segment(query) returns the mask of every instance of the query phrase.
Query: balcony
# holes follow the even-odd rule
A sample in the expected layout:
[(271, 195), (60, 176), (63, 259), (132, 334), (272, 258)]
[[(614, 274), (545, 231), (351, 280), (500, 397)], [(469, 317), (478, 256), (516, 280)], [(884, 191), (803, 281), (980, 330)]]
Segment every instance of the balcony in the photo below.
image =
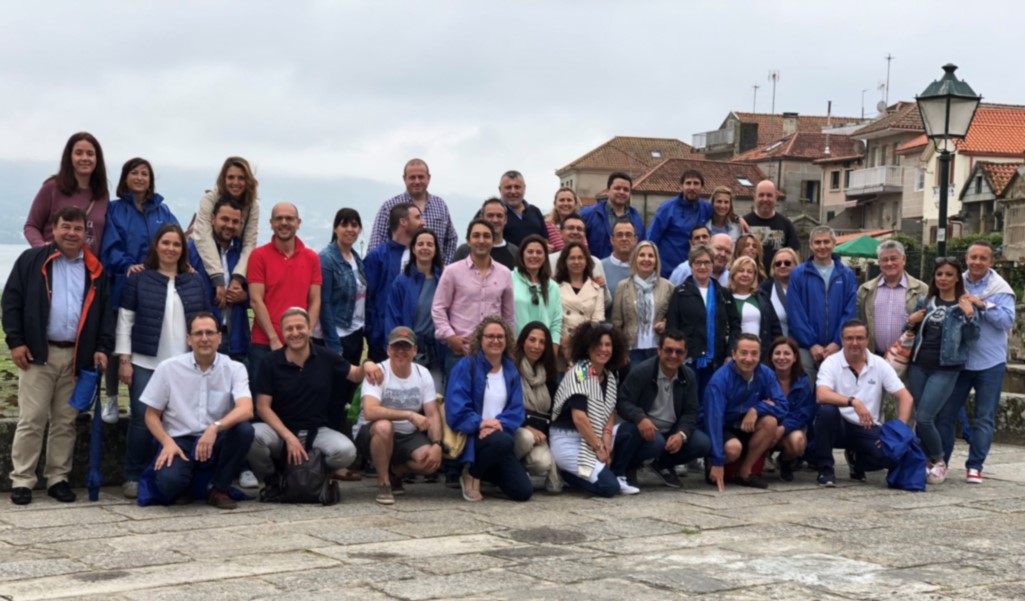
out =
[(853, 197), (877, 194), (896, 193), (901, 193), (903, 189), (903, 168), (898, 166), (881, 166), (877, 167), (856, 170), (850, 173), (850, 180), (845, 192), (848, 197)]
[(692, 135), (692, 145), (697, 152), (701, 152), (708, 149), (712, 149), (723, 146), (732, 146), (734, 142), (734, 128), (730, 128), (705, 132)]

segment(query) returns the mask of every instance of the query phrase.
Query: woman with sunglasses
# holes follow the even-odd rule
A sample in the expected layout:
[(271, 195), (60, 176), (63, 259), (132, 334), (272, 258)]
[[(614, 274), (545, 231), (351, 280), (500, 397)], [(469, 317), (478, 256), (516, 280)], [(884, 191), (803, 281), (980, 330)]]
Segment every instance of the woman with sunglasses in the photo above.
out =
[(760, 290), (766, 293), (770, 301), (769, 309), (780, 324), (781, 335), (788, 336), (788, 322), (786, 310), (786, 296), (790, 275), (794, 268), (799, 262), (797, 252), (787, 246), (775, 252), (771, 268), (771, 277), (760, 284)]
[(979, 326), (974, 306), (965, 290), (961, 269), (954, 257), (939, 257), (936, 262), (927, 296), (919, 302), (907, 320), (906, 331), (916, 333), (908, 370), (909, 390), (915, 401), (916, 430), (928, 459), (927, 483), (938, 484), (944, 482), (947, 471), (941, 439), (935, 420), (942, 410), (967, 359), (969, 348), (979, 337)]
[(459, 481), (464, 500), (473, 502), (483, 500), (480, 490), (481, 479), (494, 483), (512, 501), (528, 501), (534, 491), (529, 476), (516, 456), (514, 433), (525, 421), (522, 387), (520, 375), (511, 357), (512, 330), (499, 315), (484, 318), (472, 334), (469, 353), (455, 364), (448, 379), (445, 402), (445, 417), (450, 429), (468, 436), (465, 448), (457, 462), (464, 466)]
[(674, 287), (667, 279), (660, 277), (661, 265), (657, 247), (649, 241), (644, 241), (635, 246), (630, 263), (631, 277), (622, 281), (617, 287), (612, 307), (611, 318), (613, 325), (621, 329), (629, 347), (629, 355), (631, 366), (656, 355), (658, 344), (658, 335), (665, 331), (666, 315)]
[(528, 322), (541, 322), (550, 332), (556, 354), (560, 343), (563, 324), (562, 305), (558, 285), (551, 277), (551, 272), (547, 242), (537, 234), (525, 237), (518, 248), (515, 257), (516, 266), (512, 272), (513, 292), (515, 315), (514, 333), (519, 334)]
[(550, 249), (552, 253), (562, 250), (564, 243), (561, 233), (562, 220), (572, 214), (578, 213), (581, 208), (581, 204), (575, 192), (571, 188), (561, 187), (555, 194), (553, 207), (545, 219)]
[(436, 390), (443, 391), (442, 376), (446, 344), (436, 340), (431, 309), (438, 281), (443, 270), (441, 250), (436, 233), (426, 228), (421, 228), (410, 238), (409, 255), (411, 259), (392, 284), (388, 299), (389, 304), (385, 314), (385, 331), (390, 332), (396, 327), (405, 326), (414, 330), (417, 343), (417, 354), (414, 358), (414, 362), (428, 369), (432, 376)]
[(735, 213), (732, 202), (734, 193), (726, 186), (719, 186), (711, 193), (711, 202), (713, 209), (712, 218), (706, 223), (712, 235), (723, 233), (729, 235), (735, 244), (742, 233), (749, 233), (750, 229), (745, 220)]
[(561, 491), (562, 485), (548, 442), (550, 431), (552, 400), (556, 390), (555, 354), (550, 330), (538, 320), (525, 325), (518, 336), (513, 354), (521, 375), (525, 423), (515, 431), (515, 454), (530, 475), (545, 477), (545, 489), (549, 492), (556, 493)]

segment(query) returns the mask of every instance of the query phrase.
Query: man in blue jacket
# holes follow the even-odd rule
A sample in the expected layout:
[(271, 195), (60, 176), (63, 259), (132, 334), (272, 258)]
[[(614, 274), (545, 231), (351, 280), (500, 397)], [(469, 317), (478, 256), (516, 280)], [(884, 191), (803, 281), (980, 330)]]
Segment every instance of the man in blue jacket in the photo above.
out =
[[(233, 199), (223, 198), (216, 203), (211, 214), (212, 237), (217, 245), (222, 265), (228, 266), (223, 271), (223, 280), (216, 282), (212, 281), (206, 270), (193, 240), (188, 240), (189, 262), (199, 275), (213, 313), (224, 335), (217, 351), (245, 364), (250, 341), (250, 325), (248, 316), (249, 300), (247, 287), (238, 276), (231, 276), (241, 254), (241, 240), (238, 236), (242, 221), (241, 207)], [(219, 287), (224, 289), (222, 300), (218, 302), (217, 293)]]
[(657, 210), (649, 228), (647, 238), (657, 245), (659, 250), (662, 268), (661, 276), (668, 279), (676, 267), (688, 259), (691, 244), (690, 239), (692, 230), (695, 226), (707, 224), (714, 210), (708, 201), (698, 198), (705, 183), (702, 174), (695, 170), (686, 170), (680, 178), (680, 194), (664, 202)]
[(771, 368), (760, 363), (761, 347), (758, 336), (746, 333), (739, 335), (732, 351), (732, 361), (721, 367), (711, 377), (702, 400), (699, 422), (711, 441), (710, 462), (707, 478), (722, 492), (724, 488), (724, 465), (740, 460), (734, 482), (739, 485), (764, 489), (768, 487), (767, 481), (751, 473), (753, 466), (774, 443), (778, 421), (785, 417), (788, 407), (788, 402)]
[(832, 253), (836, 243), (835, 232), (827, 226), (817, 226), (810, 231), (811, 259), (797, 266), (791, 273), (787, 295), (787, 312), (789, 335), (798, 342), (803, 366), (811, 382), (815, 381), (818, 368), (824, 359), (841, 349), (841, 328), (844, 323), (856, 317), (856, 299), (858, 284), (853, 271), (842, 263), (839, 256)]
[(387, 243), (378, 246), (369, 252), (364, 260), (364, 267), (367, 279), (367, 291), (365, 331), (368, 342), (368, 357), (376, 362), (387, 360), (385, 318), (392, 283), (411, 259), (408, 247), (414, 235), (422, 226), (422, 217), (419, 209), (413, 203), (402, 203), (393, 207), (389, 215), (389, 228), (391, 236)]
[(638, 236), (637, 242), (645, 240), (643, 220), (639, 212), (630, 205), (633, 181), (627, 173), (613, 172), (607, 179), (608, 197), (591, 206), (583, 208), (580, 215), (585, 221), (589, 251), (596, 261), (602, 260), (613, 253), (611, 238), (613, 226), (619, 221), (629, 221), (633, 224)]

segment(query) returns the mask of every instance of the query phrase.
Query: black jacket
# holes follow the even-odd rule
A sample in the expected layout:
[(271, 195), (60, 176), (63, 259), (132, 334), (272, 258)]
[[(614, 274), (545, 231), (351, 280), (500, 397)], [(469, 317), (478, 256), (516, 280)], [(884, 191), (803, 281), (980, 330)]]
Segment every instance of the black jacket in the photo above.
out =
[[(679, 329), (685, 334), (688, 357), (695, 359), (705, 356), (707, 351), (706, 306), (692, 275), (673, 291), (667, 314), (667, 329)], [(713, 367), (717, 368), (722, 365), (740, 331), (740, 317), (731, 292), (721, 287), (715, 279), (711, 277), (709, 293), (716, 293), (716, 338), (713, 353)]]
[(759, 306), (761, 315), (759, 336), (761, 343), (761, 357), (763, 363), (767, 363), (770, 355), (772, 341), (777, 337), (782, 336), (782, 327), (771, 301), (771, 288), (766, 288), (763, 283), (755, 293)]
[[(647, 416), (657, 395), (659, 360), (657, 356), (643, 361), (632, 367), (619, 389), (617, 395), (617, 412), (622, 419), (637, 424)], [(682, 430), (690, 438), (695, 428), (700, 407), (697, 391), (697, 380), (693, 371), (684, 365), (678, 371), (677, 378), (673, 383), (673, 402), (677, 420), (669, 435)]]
[[(52, 261), (61, 253), (54, 244), (26, 250), (17, 260), (5, 286), (2, 301), (2, 320), (8, 346), (12, 349), (26, 344), (33, 358), (32, 363), (42, 365), (48, 361), (47, 329), (51, 304), (50, 294), (53, 269)], [(114, 327), (108, 278), (99, 260), (86, 247), (84, 251), (85, 275), (85, 291), (82, 311), (84, 319), (80, 319), (76, 343), (74, 372), (94, 368), (94, 352), (111, 353), (114, 347)]]

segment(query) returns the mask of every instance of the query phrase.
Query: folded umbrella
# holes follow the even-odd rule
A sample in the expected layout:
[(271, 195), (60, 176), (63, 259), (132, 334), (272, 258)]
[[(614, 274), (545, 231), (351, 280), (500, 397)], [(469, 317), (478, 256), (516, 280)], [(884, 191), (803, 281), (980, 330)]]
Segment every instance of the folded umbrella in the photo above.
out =
[(88, 496), (90, 501), (97, 501), (99, 490), (103, 482), (103, 476), (101, 470), (103, 448), (102, 433), (103, 428), (101, 398), (99, 391), (99, 378), (97, 378), (93, 391), (94, 398), (92, 428), (90, 439), (89, 460), (89, 467), (87, 477)]

